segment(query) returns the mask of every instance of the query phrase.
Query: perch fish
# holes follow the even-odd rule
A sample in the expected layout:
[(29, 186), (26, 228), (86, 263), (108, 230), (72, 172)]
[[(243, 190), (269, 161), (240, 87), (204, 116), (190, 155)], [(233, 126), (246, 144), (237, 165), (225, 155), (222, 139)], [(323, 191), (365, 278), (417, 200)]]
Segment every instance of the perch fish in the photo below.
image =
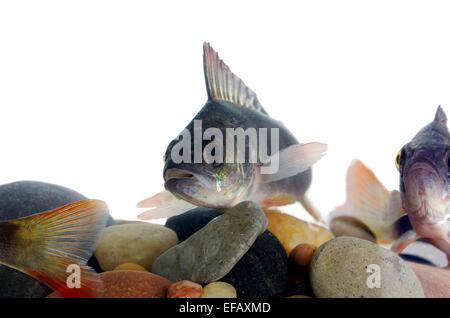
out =
[[(181, 135), (170, 143), (164, 156), (165, 164), (163, 173), (166, 191), (161, 192), (139, 203), (138, 208), (151, 208), (139, 216), (143, 220), (169, 217), (183, 213), (197, 206), (221, 209), (231, 207), (243, 201), (253, 201), (266, 208), (300, 202), (307, 211), (317, 220), (321, 220), (320, 214), (307, 198), (306, 193), (311, 183), (312, 177), (311, 166), (319, 160), (326, 153), (326, 144), (315, 142), (301, 144), (282, 123), (270, 117), (258, 100), (256, 94), (237, 77), (219, 57), (209, 44), (205, 43), (203, 47), (204, 69), (208, 100), (204, 106), (185, 129), (192, 137), (198, 129), (196, 123), (200, 122), (202, 131), (206, 133), (211, 128), (218, 129), (225, 138), (230, 136), (229, 129), (246, 131), (253, 129), (260, 131), (266, 128), (267, 136), (266, 141), (277, 139), (278, 149), (267, 143), (267, 158), (264, 158), (255, 144), (246, 139), (244, 147), (230, 148), (228, 142), (223, 148), (222, 158), (228, 158), (221, 162), (215, 158), (215, 146), (216, 139), (211, 137), (198, 146), (194, 140), (190, 142), (185, 153), (180, 154), (192, 160), (177, 163), (173, 158), (173, 151), (180, 143)], [(200, 163), (195, 161), (196, 146), (200, 148), (202, 157), (214, 156), (214, 160), (204, 160)], [(263, 174), (263, 168), (277, 162), (277, 172)], [(263, 139), (260, 132), (258, 137), (259, 147)], [(246, 160), (237, 160), (245, 156)], [(250, 160), (254, 155), (256, 160)]]
[[(436, 112), (434, 120), (419, 131), (412, 140), (402, 147), (396, 157), (396, 165), (400, 175), (400, 189), (389, 192), (363, 163), (357, 160), (353, 161), (347, 172), (347, 196), (346, 203), (333, 211), (330, 216), (331, 222), (342, 217), (353, 217), (363, 222), (372, 232), (379, 243), (392, 243), (391, 249), (399, 253), (411, 243), (419, 239), (425, 239), (443, 251), (450, 259), (450, 190), (449, 186), (450, 170), (450, 136), (447, 126), (447, 117), (440, 105)], [(405, 215), (411, 226), (409, 229), (399, 225), (404, 224)]]

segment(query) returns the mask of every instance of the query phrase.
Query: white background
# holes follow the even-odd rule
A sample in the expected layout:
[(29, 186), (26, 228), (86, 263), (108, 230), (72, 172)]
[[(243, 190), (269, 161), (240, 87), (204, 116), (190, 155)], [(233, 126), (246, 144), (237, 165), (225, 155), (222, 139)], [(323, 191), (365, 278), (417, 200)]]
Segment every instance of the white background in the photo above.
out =
[[(311, 198), (324, 215), (345, 199), (345, 171), (352, 158), (360, 158), (373, 169), (388, 189), (398, 188), (398, 174), (394, 165), (395, 152), (423, 126), (432, 120), (438, 103), (450, 113), (450, 8), (445, 1), (229, 1), (5, 1), (0, 3), (0, 134), (1, 138), (0, 183), (22, 180), (39, 180), (67, 186), (90, 197), (106, 200), (114, 217), (134, 219), (139, 211), (134, 207), (138, 201), (163, 189), (162, 159), (166, 146), (189, 122), (206, 101), (202, 64), (202, 41), (209, 41), (235, 73), (253, 89), (268, 112), (275, 118), (283, 121), (302, 142), (317, 141), (329, 143), (329, 153), (315, 166)], [(302, 218), (308, 217), (298, 204), (286, 210)]]

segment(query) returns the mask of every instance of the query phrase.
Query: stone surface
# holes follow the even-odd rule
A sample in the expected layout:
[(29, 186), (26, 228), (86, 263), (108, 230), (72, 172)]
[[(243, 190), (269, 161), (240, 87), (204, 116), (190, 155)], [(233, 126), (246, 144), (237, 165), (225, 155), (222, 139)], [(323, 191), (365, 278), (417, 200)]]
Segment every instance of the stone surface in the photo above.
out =
[(221, 215), (222, 213), (215, 209), (203, 208), (199, 207), (177, 216), (171, 217), (167, 219), (165, 226), (171, 229), (176, 232), (180, 241), (183, 241), (202, 228), (207, 224), (213, 219)]
[[(310, 279), (313, 290), (316, 296), (322, 298), (333, 297), (380, 298), (405, 297), (410, 298), (423, 297), (424, 293), (420, 282), (412, 269), (396, 254), (369, 241), (352, 237), (338, 237), (322, 245), (315, 253), (310, 265)], [(379, 289), (376, 283), (376, 277), (380, 278)]]
[[(61, 206), (74, 202), (86, 199), (82, 194), (64, 187), (52, 184), (34, 181), (19, 181), (0, 186), (0, 220), (9, 220), (24, 217), (54, 209)], [(0, 265), (0, 298), (4, 298), (8, 297), (15, 298), (46, 297), (52, 290), (27, 275), (5, 266)]]
[(247, 251), (259, 235), (264, 231), (267, 226), (267, 219), (259, 206), (252, 202), (242, 202), (232, 208), (226, 210), (224, 214), (210, 222), (200, 230), (181, 243), (162, 254), (154, 263), (151, 271), (173, 281), (184, 280), (190, 280), (199, 283), (207, 283), (218, 280), (227, 274)]
[(299, 270), (305, 270), (308, 268), (314, 253), (316, 251), (317, 247), (311, 244), (305, 243), (303, 243), (298, 245), (290, 252), (289, 258), (291, 262), (294, 267), (295, 268)]
[(120, 270), (126, 270), (143, 271), (147, 271), (145, 268), (140, 265), (133, 263), (124, 263), (119, 265), (114, 269), (115, 271)]
[(95, 255), (101, 268), (106, 271), (112, 270), (121, 264), (129, 262), (138, 264), (147, 269), (150, 269), (155, 259), (168, 249), (177, 244), (178, 240), (175, 232), (159, 224), (143, 223), (125, 223), (127, 224), (114, 225), (105, 229), (101, 236), (96, 250)]
[(201, 285), (190, 281), (184, 280), (182, 281), (176, 282), (171, 285), (168, 290), (167, 297), (170, 298), (197, 298), (201, 297), (203, 289)]
[(230, 273), (220, 280), (230, 283), (236, 288), (239, 298), (267, 298), (280, 296), (286, 288), (288, 279), (288, 259), (283, 247), (276, 237), (268, 231), (261, 234), (249, 250), (235, 266)]
[(420, 264), (407, 262), (408, 264), (414, 271), (418, 277), (422, 284), (426, 298), (450, 298), (450, 268), (438, 268)]
[[(162, 298), (166, 297), (168, 288), (171, 284), (171, 282), (164, 278), (151, 273), (139, 271), (112, 271), (101, 273), (100, 276), (104, 284), (104, 290), (96, 292), (89, 297), (96, 298)], [(47, 297), (50, 298), (60, 298), (63, 296), (58, 292), (54, 292)]]
[(289, 255), (292, 249), (300, 243), (307, 243), (318, 246), (331, 239), (334, 237), (332, 233), (325, 228), (314, 224), (303, 221), (293, 216), (279, 212), (272, 212), (266, 211), (266, 215), (269, 221), (268, 230), (275, 235), (285, 248), (287, 255)]
[(231, 285), (225, 282), (216, 281), (218, 282), (214, 282), (207, 285), (203, 288), (203, 292), (201, 296), (201, 298), (237, 298), (237, 293), (235, 288)]

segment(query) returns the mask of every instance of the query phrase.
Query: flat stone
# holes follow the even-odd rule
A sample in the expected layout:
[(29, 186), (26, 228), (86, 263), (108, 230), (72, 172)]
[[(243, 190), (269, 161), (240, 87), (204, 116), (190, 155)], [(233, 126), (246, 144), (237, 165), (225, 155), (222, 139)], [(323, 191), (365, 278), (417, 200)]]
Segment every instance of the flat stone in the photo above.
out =
[(322, 298), (331, 298), (335, 297), (342, 298), (354, 297), (359, 298), (419, 298), (425, 296), (420, 282), (412, 269), (397, 255), (391, 251), (366, 240), (353, 237), (342, 236), (327, 242), (317, 249), (310, 264), (310, 280), (315, 296)]
[(139, 265), (147, 269), (151, 268), (155, 259), (168, 249), (176, 245), (178, 241), (176, 233), (170, 229), (158, 224), (144, 223), (140, 223), (134, 222), (110, 226), (104, 230), (99, 240), (95, 254), (97, 260), (101, 268), (105, 271), (109, 271), (114, 269), (121, 264), (131, 262)]
[(188, 280), (200, 283), (207, 283), (218, 280), (226, 275), (249, 249), (257, 237), (267, 228), (267, 219), (259, 206), (249, 201), (240, 203), (234, 207), (226, 210), (224, 214), (210, 222), (200, 230), (181, 243), (170, 249), (157, 258), (152, 267), (152, 272), (167, 278), (173, 281)]

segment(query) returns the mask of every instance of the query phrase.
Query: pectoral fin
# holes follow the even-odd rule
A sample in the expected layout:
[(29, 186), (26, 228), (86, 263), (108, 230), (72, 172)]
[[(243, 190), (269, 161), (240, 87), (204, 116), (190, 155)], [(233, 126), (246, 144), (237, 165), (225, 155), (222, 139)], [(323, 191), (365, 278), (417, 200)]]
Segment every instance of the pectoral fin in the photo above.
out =
[(183, 200), (178, 199), (172, 194), (168, 191), (163, 191), (138, 203), (137, 206), (139, 208), (150, 208), (150, 209), (140, 214), (138, 218), (143, 220), (147, 220), (163, 218), (167, 218), (173, 216), (179, 215), (192, 209), (197, 207)]
[(315, 142), (302, 144), (296, 144), (286, 148), (271, 156), (268, 163), (260, 167), (261, 179), (263, 183), (267, 183), (276, 181), (291, 177), (307, 170), (325, 155), (327, 148), (326, 144)]

